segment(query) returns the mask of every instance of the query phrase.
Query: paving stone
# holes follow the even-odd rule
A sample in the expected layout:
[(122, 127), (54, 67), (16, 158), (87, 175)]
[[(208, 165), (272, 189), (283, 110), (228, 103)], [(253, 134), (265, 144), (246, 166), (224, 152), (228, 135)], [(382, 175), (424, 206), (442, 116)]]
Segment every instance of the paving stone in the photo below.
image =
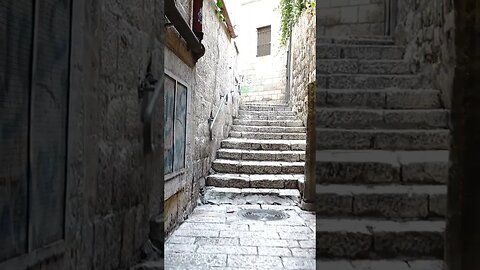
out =
[(262, 256), (240, 255), (228, 255), (228, 266), (235, 267), (250, 267), (250, 269), (254, 267), (271, 269), (269, 268), (282, 268), (283, 266), (280, 257), (274, 256)]
[(258, 254), (262, 256), (274, 256), (279, 257), (292, 256), (290, 249), (283, 247), (258, 247)]
[(279, 234), (281, 239), (301, 240), (308, 240), (314, 238), (310, 233), (306, 233), (290, 232), (280, 232), (277, 234)]
[(200, 245), (197, 251), (198, 253), (221, 254), (252, 255), (256, 255), (258, 254), (257, 249), (256, 247), (251, 247), (233, 246), (229, 246), (209, 245)]
[(195, 252), (197, 247), (196, 245), (188, 244), (176, 244), (168, 243), (170, 244), (165, 244), (165, 253), (193, 253)]
[(316, 250), (313, 248), (291, 248), (292, 255), (295, 257), (316, 258)]
[(249, 231), (247, 232), (239, 231), (221, 231), (220, 233), (220, 237), (237, 237), (241, 239), (244, 238), (252, 238), (259, 239), (263, 238), (270, 239), (280, 239), (279, 235), (280, 234), (274, 231), (253, 232)]
[[(220, 233), (219, 231), (215, 231), (201, 230), (195, 229), (179, 228), (171, 235), (174, 236), (182, 236), (201, 237), (218, 237)], [(192, 222), (192, 220), (189, 221)]]
[(272, 231), (284, 233), (305, 233), (305, 234), (309, 233), (311, 234), (312, 232), (309, 227), (305, 226), (277, 226), (275, 225), (267, 226), (263, 224), (251, 224), (253, 225), (249, 225), (250, 232), (251, 231)]
[(316, 265), (315, 259), (313, 258), (307, 258), (287, 257), (282, 257), (283, 264), (286, 270), (287, 269), (315, 269)]
[(293, 240), (277, 239), (267, 239), (261, 238), (257, 239), (241, 238), (240, 241), (240, 245), (244, 246), (248, 246), (269, 247), (299, 247), (299, 245), (298, 241)]
[(237, 245), (237, 247), (240, 243), (238, 238), (229, 238), (211, 237), (197, 237), (195, 241), (195, 244), (201, 246), (207, 245), (226, 246), (232, 246)]
[(214, 267), (212, 266), (222, 267), (226, 266), (227, 262), (227, 255), (223, 254), (198, 254), (176, 253), (169, 253), (171, 254), (166, 254), (165, 259), (165, 265), (169, 265), (182, 266), (186, 267), (186, 269), (190, 269), (189, 266), (201, 266)]
[(166, 242), (166, 243), (177, 244), (193, 244), (195, 241), (195, 237), (179, 236), (171, 236)]
[[(186, 222), (181, 225), (182, 229), (186, 229), (189, 230), (193, 229), (198, 230), (221, 231), (249, 231), (249, 225), (233, 224), (211, 223), (198, 223)], [(191, 242), (191, 239), (188, 239), (189, 242)]]
[(315, 240), (302, 240), (298, 241), (300, 247), (303, 248), (314, 248), (316, 247), (316, 243)]

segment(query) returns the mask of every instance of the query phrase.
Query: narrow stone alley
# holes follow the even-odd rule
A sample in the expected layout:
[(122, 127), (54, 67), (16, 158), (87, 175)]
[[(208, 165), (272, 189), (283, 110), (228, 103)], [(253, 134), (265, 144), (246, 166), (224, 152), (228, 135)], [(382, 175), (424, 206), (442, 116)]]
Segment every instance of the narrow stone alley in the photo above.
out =
[(165, 242), (165, 269), (315, 269), (315, 213), (301, 210), (298, 206), (304, 183), (305, 141), (305, 128), (287, 105), (276, 105), (242, 104), (240, 108), (238, 117), (234, 122), (228, 139), (223, 140), (212, 167), (202, 199), (202, 204), (196, 207), (193, 212)]

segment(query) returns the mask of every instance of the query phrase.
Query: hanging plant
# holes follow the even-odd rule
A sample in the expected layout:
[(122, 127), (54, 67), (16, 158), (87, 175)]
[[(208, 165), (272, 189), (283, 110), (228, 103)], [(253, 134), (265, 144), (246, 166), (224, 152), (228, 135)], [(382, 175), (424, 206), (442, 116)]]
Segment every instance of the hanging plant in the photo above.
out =
[(281, 17), (281, 21), (280, 32), (281, 30), (280, 42), (282, 46), (286, 46), (287, 42), (290, 37), (292, 28), (298, 21), (303, 12), (308, 9), (314, 9), (316, 4), (315, 0), (280, 0), (279, 8)]
[(219, 0), (217, 0), (215, 4), (215, 12), (217, 16), (222, 22), (226, 22), (226, 20), (225, 18), (222, 10), (223, 6), (223, 1)]

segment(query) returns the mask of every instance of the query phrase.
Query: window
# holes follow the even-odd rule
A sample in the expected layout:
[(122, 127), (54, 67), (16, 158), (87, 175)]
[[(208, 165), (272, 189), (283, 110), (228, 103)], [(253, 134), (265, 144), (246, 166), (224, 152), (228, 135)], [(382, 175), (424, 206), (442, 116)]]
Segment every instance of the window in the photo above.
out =
[(185, 157), (186, 135), (186, 123), (187, 101), (187, 87), (166, 74), (165, 77), (165, 110), (164, 121), (165, 125), (164, 132), (165, 141), (164, 166), (165, 174), (169, 174), (177, 172), (185, 168)]
[(262, 27), (257, 29), (257, 57), (266, 56), (266, 55), (270, 55), (271, 49), (271, 26), (265, 26), (267, 27)]

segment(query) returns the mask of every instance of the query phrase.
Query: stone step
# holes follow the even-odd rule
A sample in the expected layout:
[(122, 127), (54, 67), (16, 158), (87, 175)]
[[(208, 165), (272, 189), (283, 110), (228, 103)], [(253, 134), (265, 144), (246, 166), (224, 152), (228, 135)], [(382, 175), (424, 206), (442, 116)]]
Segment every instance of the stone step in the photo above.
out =
[(304, 175), (300, 174), (295, 175), (293, 174), (234, 174), (220, 173), (216, 173), (208, 176), (206, 180), (207, 186), (223, 187), (236, 188), (254, 188), (277, 189), (299, 189), (299, 182), (302, 183), (304, 182)]
[(261, 140), (255, 139), (233, 138), (222, 140), (221, 145), (222, 148), (240, 149), (249, 150), (280, 150), (285, 151), (294, 150), (292, 151), (299, 150), (306, 150), (306, 140)]
[(238, 119), (234, 119), (233, 121), (233, 125), (241, 125), (262, 126), (273, 126), (292, 127), (301, 127), (303, 126), (303, 122), (299, 120), (252, 120)]
[(247, 132), (253, 132), (274, 133), (305, 133), (307, 128), (303, 127), (291, 127), (269, 126), (263, 126), (241, 125), (233, 125), (232, 127), (232, 131)]
[(360, 185), (324, 185), (318, 184), (316, 187), (316, 193), (317, 215), (322, 216), (344, 216), (371, 217), (395, 219), (402, 218), (417, 219), (445, 217), (447, 203), (446, 201), (447, 189), (446, 185), (440, 185), (436, 186), (428, 185), (376, 185), (372, 186)]
[(305, 151), (279, 151), (257, 150), (250, 150), (232, 149), (228, 149), (222, 148), (217, 151), (217, 158), (221, 159), (244, 160), (270, 161), (283, 161), (292, 162), (305, 161)]
[(316, 43), (316, 55), (317, 63), (319, 59), (351, 59), (374, 60), (378, 59), (391, 60), (398, 60), (403, 59), (404, 51), (404, 47), (392, 45), (364, 45), (342, 44), (336, 44)]
[(317, 149), (366, 149), (389, 150), (449, 150), (449, 135), (450, 133), (448, 129), (425, 130), (376, 130), (340, 129), (320, 128), (316, 130), (317, 140)]
[(346, 36), (342, 37), (332, 36), (320, 36), (316, 38), (317, 44), (340, 44), (363, 45), (393, 45), (394, 43), (393, 39), (388, 36)]
[(289, 105), (285, 103), (268, 103), (250, 102), (245, 102), (240, 105), (249, 106), (256, 106), (273, 107), (288, 107)]
[(300, 193), (298, 189), (272, 189), (250, 188), (230, 188), (210, 187), (206, 187), (204, 194), (202, 197), (202, 203), (207, 204), (224, 204), (245, 205), (249, 204), (283, 205), (298, 205), (300, 198)]
[(316, 226), (317, 230), (316, 235), (316, 240), (317, 244), (316, 249), (317, 257), (328, 258), (361, 259), (386, 259), (401, 258), (405, 260), (412, 259), (439, 259), (443, 258), (445, 222), (441, 221), (410, 221), (400, 222), (381, 220), (357, 219), (320, 219), (317, 214)]
[(361, 74), (331, 74), (327, 75), (317, 75), (317, 79), (319, 87), (325, 89), (387, 89), (391, 88), (410, 89), (420, 89), (429, 88), (428, 82), (420, 75), (383, 75)]
[(325, 59), (317, 61), (317, 71), (321, 74), (413, 74), (417, 72), (416, 67), (409, 62), (404, 60), (368, 60), (346, 59)]
[(442, 260), (407, 260), (409, 261), (401, 260), (381, 260), (383, 259), (375, 260), (352, 260), (354, 261), (346, 260), (325, 260), (317, 258), (316, 263), (316, 269), (325, 270), (444, 270)]
[(305, 162), (297, 162), (275, 161), (253, 161), (249, 160), (243, 161), (223, 159), (216, 159), (212, 164), (212, 168), (215, 172), (224, 173), (252, 174), (303, 174), (304, 170)]
[(378, 183), (395, 183), (444, 184), (448, 181), (448, 160), (449, 152), (444, 150), (428, 151), (392, 151), (370, 150), (317, 150), (316, 157), (316, 179), (317, 183), (331, 184), (341, 184), (346, 183), (351, 184)]
[(237, 118), (235, 119), (251, 121), (252, 120), (260, 120), (279, 121), (286, 121), (284, 120), (291, 121), (298, 120), (297, 116), (291, 115), (285, 115), (267, 114), (239, 114)]
[(252, 111), (292, 111), (290, 107), (285, 105), (276, 105), (278, 106), (270, 105), (265, 105), (267, 104), (261, 105), (248, 105), (242, 104), (239, 109), (241, 110)]
[(243, 110), (239, 110), (238, 113), (239, 116), (247, 115), (268, 116), (295, 116), (295, 113), (292, 111), (253, 111)]
[(448, 128), (449, 118), (449, 114), (448, 110), (439, 109), (421, 110), (416, 109), (406, 110), (377, 110), (367, 109), (345, 108), (322, 108), (317, 111), (317, 126), (327, 128), (341, 128), (364, 129), (388, 128), (397, 129), (437, 129)]
[(270, 139), (279, 140), (283, 139), (290, 140), (305, 140), (306, 138), (306, 134), (304, 133), (279, 133), (261, 132), (263, 133), (255, 132), (241, 132), (234, 131), (230, 132), (230, 137), (235, 138), (261, 139)]
[(387, 109), (434, 109), (442, 107), (440, 96), (440, 91), (436, 90), (422, 89), (423, 90), (401, 89), (365, 90), (350, 89), (317, 89), (317, 106), (322, 107), (337, 107), (360, 108), (367, 108), (378, 109), (382, 108)]

